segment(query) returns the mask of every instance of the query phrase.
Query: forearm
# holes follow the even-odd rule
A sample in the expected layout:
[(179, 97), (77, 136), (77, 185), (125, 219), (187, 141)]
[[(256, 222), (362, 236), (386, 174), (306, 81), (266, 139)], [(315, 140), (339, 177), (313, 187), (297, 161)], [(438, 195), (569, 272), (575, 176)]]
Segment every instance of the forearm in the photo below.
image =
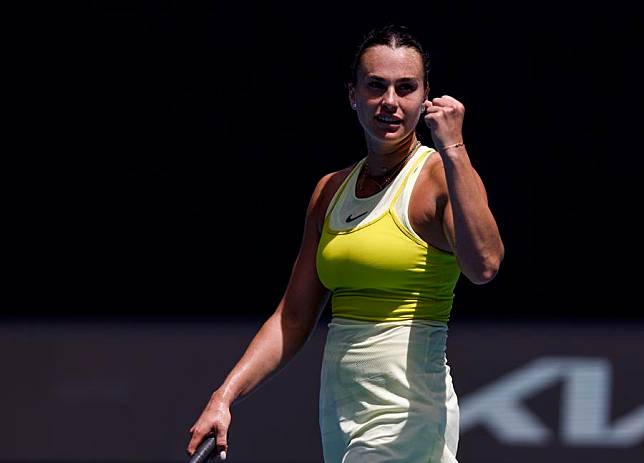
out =
[(448, 149), (441, 153), (444, 164), (450, 202), (453, 216), (455, 253), (462, 271), (470, 280), (477, 284), (482, 284), (491, 280), (497, 273), (504, 251), (497, 224), (488, 205), (484, 188), (481, 184), (477, 174), (472, 166), (466, 150), (463, 146), (455, 149)]
[(290, 323), (279, 312), (275, 312), (263, 325), (250, 343), (242, 357), (228, 375), (223, 383), (213, 394), (228, 405), (246, 396), (271, 375), (278, 371), (289, 362), (292, 357), (296, 354), (306, 341), (310, 333), (310, 329)]

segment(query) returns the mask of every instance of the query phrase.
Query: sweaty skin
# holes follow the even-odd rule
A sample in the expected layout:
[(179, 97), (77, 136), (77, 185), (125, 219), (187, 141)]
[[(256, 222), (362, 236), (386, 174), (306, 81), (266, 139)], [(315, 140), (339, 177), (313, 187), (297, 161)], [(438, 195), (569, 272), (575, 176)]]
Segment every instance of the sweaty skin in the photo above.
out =
[[(488, 206), (485, 187), (470, 161), (468, 153), (464, 146), (442, 150), (446, 146), (464, 141), (461, 130), (465, 107), (455, 99), (446, 95), (431, 100), (427, 99), (429, 89), (423, 81), (422, 59), (415, 49), (405, 47), (395, 48), (379, 45), (368, 48), (361, 57), (357, 82), (349, 88), (349, 99), (364, 130), (369, 165), (374, 175), (389, 169), (405, 156), (416, 142), (415, 128), (422, 115), (431, 132), (434, 144), (440, 155), (432, 155), (423, 166), (412, 192), (409, 208), (409, 217), (413, 228), (422, 239), (435, 247), (455, 254), (462, 273), (475, 284), (483, 284), (494, 278), (505, 253), (495, 220)], [(246, 397), (264, 381), (282, 369), (307, 341), (329, 299), (330, 292), (319, 280), (316, 267), (316, 254), (326, 210), (333, 196), (353, 166), (323, 176), (316, 185), (307, 207), (302, 242), (285, 291), (275, 310), (262, 326), (221, 386), (214, 391), (201, 414), (189, 431), (191, 436), (187, 450), (191, 456), (203, 438), (211, 432), (216, 436), (217, 452), (229, 452), (227, 438), (231, 420), (230, 405)], [(368, 196), (375, 193), (376, 186), (366, 186), (360, 194)], [(387, 122), (396, 119), (398, 123)]]

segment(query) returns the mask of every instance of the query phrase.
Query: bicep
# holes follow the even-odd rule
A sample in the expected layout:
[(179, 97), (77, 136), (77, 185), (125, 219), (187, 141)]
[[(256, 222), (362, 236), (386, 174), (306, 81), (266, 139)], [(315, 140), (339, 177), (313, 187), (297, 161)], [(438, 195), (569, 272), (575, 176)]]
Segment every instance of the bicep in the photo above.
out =
[[(444, 206), (442, 216), (442, 229), (444, 234), (450, 245), (451, 249), (455, 252), (455, 236), (454, 219), (451, 202), (447, 193), (447, 187), (443, 170), (443, 181), (445, 185)], [(477, 172), (473, 170), (480, 193), (483, 197), (487, 205), (488, 200), (487, 193), (481, 178)]]

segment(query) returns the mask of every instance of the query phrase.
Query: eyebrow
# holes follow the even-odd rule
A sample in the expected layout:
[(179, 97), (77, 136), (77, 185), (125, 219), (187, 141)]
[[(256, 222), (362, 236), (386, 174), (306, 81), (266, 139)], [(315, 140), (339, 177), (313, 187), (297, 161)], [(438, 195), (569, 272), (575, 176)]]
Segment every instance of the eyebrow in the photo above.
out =
[[(418, 79), (414, 77), (404, 77), (396, 80), (398, 81), (396, 82), (404, 82), (417, 81)], [(387, 81), (387, 79), (381, 77), (376, 75), (371, 75), (366, 77), (368, 78), (379, 81)]]

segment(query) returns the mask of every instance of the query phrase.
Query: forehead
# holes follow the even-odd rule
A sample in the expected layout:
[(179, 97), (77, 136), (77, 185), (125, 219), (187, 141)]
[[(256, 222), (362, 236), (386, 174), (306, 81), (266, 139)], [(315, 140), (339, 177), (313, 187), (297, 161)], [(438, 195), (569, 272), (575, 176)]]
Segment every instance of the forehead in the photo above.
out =
[(403, 77), (416, 77), (421, 81), (423, 77), (423, 67), (421, 55), (414, 49), (409, 47), (400, 47), (393, 49), (384, 45), (377, 45), (366, 50), (361, 57), (361, 61), (360, 70), (363, 77), (374, 75), (394, 80)]

